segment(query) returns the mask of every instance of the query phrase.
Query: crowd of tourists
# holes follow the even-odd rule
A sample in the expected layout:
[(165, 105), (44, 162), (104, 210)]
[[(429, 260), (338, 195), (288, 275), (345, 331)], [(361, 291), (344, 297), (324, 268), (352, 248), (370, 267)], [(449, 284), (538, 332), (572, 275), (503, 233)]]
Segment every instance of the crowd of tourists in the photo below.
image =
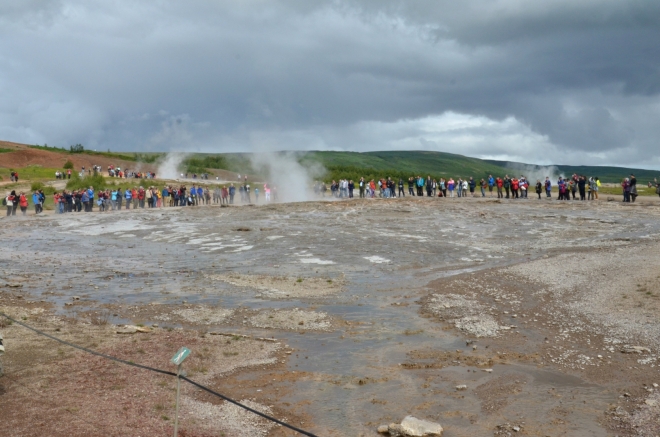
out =
[[(257, 187), (252, 190), (246, 176), (245, 181), (236, 187), (233, 183), (223, 186), (205, 186), (194, 184), (189, 188), (184, 185), (159, 188), (152, 186), (145, 188), (141, 186), (123, 190), (119, 187), (97, 191), (93, 188), (55, 192), (53, 198), (55, 213), (92, 212), (96, 208), (101, 212), (128, 209), (208, 205), (214, 204), (227, 205), (234, 204), (237, 191), (241, 203), (258, 203), (261, 193), (265, 202), (278, 201), (277, 187), (266, 183), (261, 190)], [(357, 184), (347, 179), (331, 182), (329, 195), (335, 198), (353, 198), (356, 189), (360, 198), (392, 198), (410, 196), (461, 198), (468, 197), (496, 197), (502, 199), (527, 199), (532, 188), (539, 199), (552, 197), (553, 183), (548, 176), (544, 181), (537, 179), (533, 187), (525, 176), (515, 177), (494, 177), (490, 175), (479, 180), (472, 178), (451, 178), (411, 177), (406, 181), (402, 178), (395, 182), (390, 177), (377, 180), (360, 178)], [(574, 174), (568, 178), (559, 177), (556, 181), (558, 200), (598, 200), (601, 183), (599, 178)], [(46, 197), (42, 189), (30, 193), (12, 191), (1, 201), (7, 209), (7, 216), (15, 215), (19, 209), (25, 216), (31, 202), (37, 215), (43, 212)], [(621, 182), (624, 202), (635, 202), (638, 195), (636, 177), (632, 174)], [(326, 183), (316, 182), (313, 188), (315, 193), (324, 198), (328, 190)], [(656, 188), (656, 193), (660, 196), (660, 183), (655, 179), (653, 184)]]
[[(252, 192), (250, 184), (246, 183), (239, 185), (238, 190), (233, 183), (229, 185), (212, 187), (193, 184), (189, 189), (184, 185), (176, 187), (171, 185), (160, 188), (153, 186), (145, 188), (141, 186), (123, 190), (119, 187), (96, 191), (93, 187), (77, 190), (63, 190), (53, 194), (54, 211), (59, 214), (77, 212), (92, 212), (97, 207), (99, 212), (114, 211), (125, 209), (152, 208), (206, 205), (216, 204), (225, 205), (234, 204), (237, 191), (241, 203), (259, 202), (260, 193), (264, 195), (263, 200), (267, 202), (278, 200), (276, 186), (272, 186), (267, 183), (263, 185), (263, 192), (256, 188)], [(31, 195), (21, 192), (11, 191), (3, 200), (3, 204), (7, 209), (7, 216), (16, 215), (19, 209), (22, 215), (26, 215), (30, 202), (34, 207), (35, 214), (43, 213), (46, 196), (42, 190), (36, 190)]]
[[(519, 177), (512, 176), (496, 177), (490, 176), (477, 180), (472, 177), (465, 179), (442, 178), (438, 179), (411, 176), (406, 180), (399, 178), (397, 182), (388, 177), (378, 180), (371, 179), (367, 182), (363, 177), (356, 183), (350, 179), (333, 180), (330, 186), (330, 196), (337, 198), (353, 198), (356, 188), (360, 198), (390, 198), (410, 196), (445, 197), (495, 197), (503, 199), (529, 199), (529, 191), (533, 190), (538, 199), (552, 198), (553, 183), (550, 177), (533, 182), (523, 175)], [(601, 183), (599, 177), (587, 177), (583, 175), (574, 174), (569, 178), (559, 177), (556, 182), (557, 200), (598, 200)], [(621, 183), (624, 202), (634, 202), (638, 194), (636, 177), (632, 174)], [(329, 190), (324, 182), (314, 182), (314, 192), (323, 197)], [(660, 195), (660, 183), (655, 179), (653, 183), (649, 182), (649, 187), (656, 186), (656, 194)]]
[[(111, 177), (123, 178), (148, 179), (155, 179), (156, 175), (154, 172), (147, 172), (135, 171), (128, 169), (123, 170), (119, 167), (115, 167), (114, 165), (109, 165), (107, 169), (108, 175)], [(100, 166), (94, 166), (94, 172), (100, 171)], [(84, 174), (84, 166), (82, 170)]]

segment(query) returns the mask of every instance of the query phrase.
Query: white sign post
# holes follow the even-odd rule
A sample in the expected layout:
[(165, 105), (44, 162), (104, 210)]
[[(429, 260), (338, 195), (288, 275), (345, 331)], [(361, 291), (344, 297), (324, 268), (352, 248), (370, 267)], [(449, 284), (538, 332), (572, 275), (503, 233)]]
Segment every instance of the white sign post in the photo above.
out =
[(178, 416), (179, 408), (180, 386), (180, 376), (181, 374), (183, 361), (187, 358), (191, 351), (185, 347), (183, 347), (172, 357), (171, 362), (177, 366), (177, 380), (176, 399), (174, 433), (174, 437), (178, 437)]

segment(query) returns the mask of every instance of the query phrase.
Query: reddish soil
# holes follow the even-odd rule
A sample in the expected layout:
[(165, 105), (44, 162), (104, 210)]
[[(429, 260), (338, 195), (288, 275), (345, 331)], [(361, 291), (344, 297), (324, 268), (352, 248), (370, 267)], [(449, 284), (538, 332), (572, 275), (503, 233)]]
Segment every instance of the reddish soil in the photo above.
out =
[(78, 170), (83, 167), (90, 168), (94, 165), (100, 165), (104, 170), (110, 165), (114, 165), (123, 168), (133, 169), (139, 166), (143, 171), (156, 171), (156, 167), (152, 165), (121, 160), (116, 158), (107, 157), (98, 155), (89, 155), (84, 153), (78, 154), (65, 153), (32, 148), (27, 145), (3, 141), (0, 141), (0, 148), (15, 149), (15, 152), (8, 152), (0, 154), (0, 167), (9, 168), (19, 168), (36, 165), (48, 168), (62, 168), (64, 164), (67, 160), (71, 160), (74, 165), (74, 169)]

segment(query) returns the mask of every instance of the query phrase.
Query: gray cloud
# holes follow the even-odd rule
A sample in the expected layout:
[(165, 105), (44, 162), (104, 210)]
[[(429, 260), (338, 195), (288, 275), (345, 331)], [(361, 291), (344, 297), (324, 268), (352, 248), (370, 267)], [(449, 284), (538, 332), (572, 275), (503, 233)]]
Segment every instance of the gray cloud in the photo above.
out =
[(66, 145), (79, 142), (99, 149), (217, 151), (280, 149), (321, 149), (376, 150), (397, 148), (438, 150), (538, 163), (619, 164), (660, 167), (654, 154), (660, 111), (660, 3), (606, 0), (523, 2), (517, 0), (477, 1), (283, 1), (246, 0), (241, 2), (173, 1), (150, 3), (63, 0), (58, 2), (32, 0), (0, 7), (0, 137), (8, 140)]

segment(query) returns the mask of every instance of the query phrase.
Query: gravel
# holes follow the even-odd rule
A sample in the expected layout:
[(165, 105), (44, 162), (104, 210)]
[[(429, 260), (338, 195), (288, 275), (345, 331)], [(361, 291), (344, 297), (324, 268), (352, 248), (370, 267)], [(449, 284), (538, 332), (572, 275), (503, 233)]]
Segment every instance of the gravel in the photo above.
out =
[(269, 310), (263, 311), (249, 319), (249, 323), (255, 327), (272, 329), (303, 330), (330, 331), (332, 327), (331, 320), (327, 313), (321, 312), (301, 310), (297, 308), (289, 310)]

